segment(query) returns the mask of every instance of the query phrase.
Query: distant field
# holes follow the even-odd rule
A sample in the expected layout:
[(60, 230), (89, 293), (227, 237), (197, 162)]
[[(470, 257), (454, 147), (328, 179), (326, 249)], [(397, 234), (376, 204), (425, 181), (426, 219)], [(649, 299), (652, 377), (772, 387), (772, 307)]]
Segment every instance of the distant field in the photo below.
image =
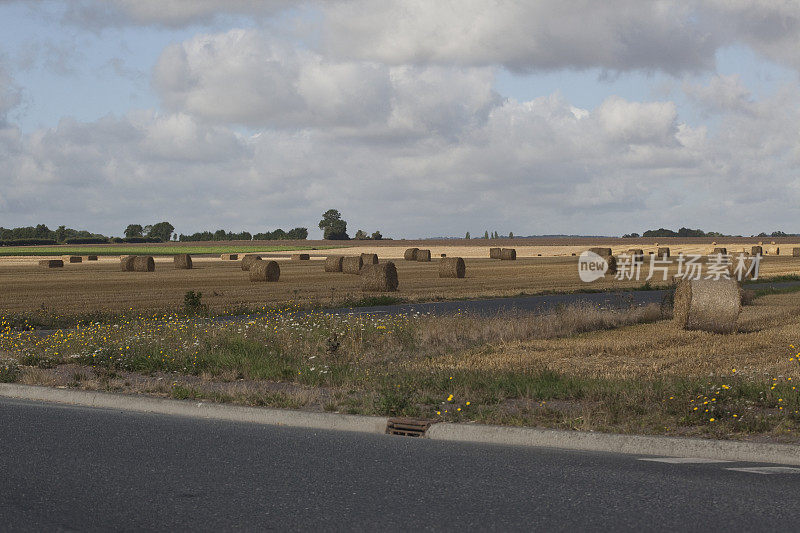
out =
[[(193, 270), (175, 270), (171, 258), (156, 257), (156, 272), (121, 272), (117, 258), (101, 257), (99, 261), (65, 265), (63, 269), (44, 269), (37, 266), (35, 258), (5, 258), (0, 261), (0, 314), (41, 311), (70, 314), (92, 311), (166, 310), (180, 308), (187, 290), (203, 292), (202, 300), (213, 311), (222, 312), (234, 309), (284, 305), (289, 302), (310, 306), (339, 304), (360, 300), (375, 294), (362, 292), (358, 275), (324, 272), (322, 259), (327, 252), (311, 252), (312, 261), (287, 261), (287, 254), (273, 253), (281, 265), (281, 280), (276, 283), (251, 283), (238, 261), (224, 261), (216, 257), (196, 258)], [(514, 296), (524, 294), (629, 288), (641, 287), (645, 280), (618, 281), (610, 277), (590, 284), (579, 281), (576, 256), (560, 257), (532, 257), (509, 261), (466, 258), (466, 279), (442, 279), (438, 277), (438, 257), (428, 264), (395, 259), (400, 283), (398, 291), (390, 296), (408, 301)], [(762, 276), (800, 275), (800, 258), (767, 256), (762, 262)]]
[(185, 253), (192, 254), (250, 253), (333, 248), (333, 246), (272, 245), (246, 244), (209, 244), (185, 245), (167, 243), (163, 244), (154, 244), (132, 245), (131, 244), (38, 246), (0, 247), (0, 256), (38, 256), (85, 255), (111, 256), (135, 254), (142, 255), (165, 256)]

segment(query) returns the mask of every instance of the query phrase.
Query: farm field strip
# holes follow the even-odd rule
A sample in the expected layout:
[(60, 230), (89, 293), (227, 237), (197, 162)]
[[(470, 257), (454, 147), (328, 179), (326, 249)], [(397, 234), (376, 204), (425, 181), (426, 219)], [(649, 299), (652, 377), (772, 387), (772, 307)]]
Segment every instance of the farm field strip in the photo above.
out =
[[(211, 311), (221, 312), (236, 308), (258, 308), (279, 306), (290, 302), (307, 306), (335, 306), (340, 302), (360, 300), (373, 294), (361, 291), (359, 276), (324, 272), (322, 260), (298, 261), (281, 260), (281, 277), (278, 283), (251, 283), (237, 261), (225, 261), (215, 258), (198, 258), (192, 270), (174, 270), (171, 258), (156, 258), (156, 272), (121, 272), (116, 258), (105, 258), (100, 261), (66, 265), (63, 269), (41, 269), (28, 260), (0, 260), (0, 313), (48, 312), (64, 314), (92, 311), (167, 310), (179, 308), (187, 291), (203, 292), (202, 301)], [(407, 302), (514, 296), (524, 294), (594, 290), (630, 289), (640, 287), (644, 280), (619, 281), (610, 277), (590, 284), (580, 282), (577, 272), (577, 257), (539, 257), (505, 261), (468, 258), (466, 279), (443, 279), (438, 277), (438, 262), (421, 263), (396, 260), (400, 283), (399, 290), (389, 295)], [(800, 274), (800, 258), (780, 256), (763, 258), (761, 277)], [(652, 285), (666, 284), (655, 279)], [(675, 273), (677, 267), (673, 265), (670, 275)]]

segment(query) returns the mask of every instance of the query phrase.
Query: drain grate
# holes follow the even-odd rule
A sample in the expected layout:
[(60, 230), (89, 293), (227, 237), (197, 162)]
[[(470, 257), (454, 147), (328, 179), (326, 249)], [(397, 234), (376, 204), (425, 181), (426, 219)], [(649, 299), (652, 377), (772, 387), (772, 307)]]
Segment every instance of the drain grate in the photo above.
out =
[(427, 430), (433, 422), (432, 420), (409, 418), (390, 418), (387, 423), (386, 433), (388, 434), (415, 437), (424, 437)]

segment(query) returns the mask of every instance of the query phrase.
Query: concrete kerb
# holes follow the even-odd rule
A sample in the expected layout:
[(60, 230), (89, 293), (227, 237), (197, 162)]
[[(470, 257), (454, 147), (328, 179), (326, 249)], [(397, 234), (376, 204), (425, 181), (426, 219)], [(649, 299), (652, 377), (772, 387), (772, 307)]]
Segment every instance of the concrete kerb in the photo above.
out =
[(198, 401), (175, 400), (135, 395), (117, 394), (108, 393), (11, 384), (0, 384), (0, 396), (9, 398), (138, 412), (251, 423), (282, 426), (329, 430), (375, 433), (385, 433), (388, 418), (382, 417), (360, 416), (334, 413), (324, 413), (220, 404)]
[[(549, 448), (642, 455), (677, 457), (691, 457), (737, 461), (800, 465), (800, 446), (790, 445), (672, 437), (627, 435), (468, 424), (436, 423), (429, 428), (424, 437), (431, 440)], [(144, 396), (0, 383), (0, 397), (137, 412), (303, 428), (382, 434), (386, 432), (388, 418), (381, 417), (240, 406), (199, 401), (175, 400)]]
[(585, 451), (607, 452), (627, 454), (675, 457), (691, 457), (737, 461), (800, 465), (800, 446), (791, 445), (674, 437), (625, 435), (587, 432), (463, 424), (435, 424), (428, 430), (426, 437), (436, 440), (537, 447), (545, 447)]

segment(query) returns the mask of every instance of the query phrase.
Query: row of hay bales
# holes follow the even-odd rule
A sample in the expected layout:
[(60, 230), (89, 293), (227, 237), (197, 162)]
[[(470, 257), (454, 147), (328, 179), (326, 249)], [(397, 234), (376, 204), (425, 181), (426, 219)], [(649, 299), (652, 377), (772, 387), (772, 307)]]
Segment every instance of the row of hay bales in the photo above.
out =
[(516, 260), (516, 250), (512, 248), (502, 248), (494, 247), (489, 249), (489, 255), (490, 259), (509, 260)]
[(392, 292), (397, 290), (399, 283), (396, 266), (392, 261), (380, 263), (377, 254), (362, 253), (356, 256), (328, 256), (325, 261), (324, 272), (352, 274), (360, 276), (361, 289), (367, 291)]
[(429, 249), (409, 248), (404, 251), (404, 260), (408, 261), (427, 262), (431, 262), (431, 252)]
[(85, 261), (98, 261), (98, 256), (96, 255), (80, 256), (66, 255), (59, 259), (47, 259), (38, 261), (38, 265), (47, 268), (62, 268), (65, 263), (82, 263), (85, 257)]

